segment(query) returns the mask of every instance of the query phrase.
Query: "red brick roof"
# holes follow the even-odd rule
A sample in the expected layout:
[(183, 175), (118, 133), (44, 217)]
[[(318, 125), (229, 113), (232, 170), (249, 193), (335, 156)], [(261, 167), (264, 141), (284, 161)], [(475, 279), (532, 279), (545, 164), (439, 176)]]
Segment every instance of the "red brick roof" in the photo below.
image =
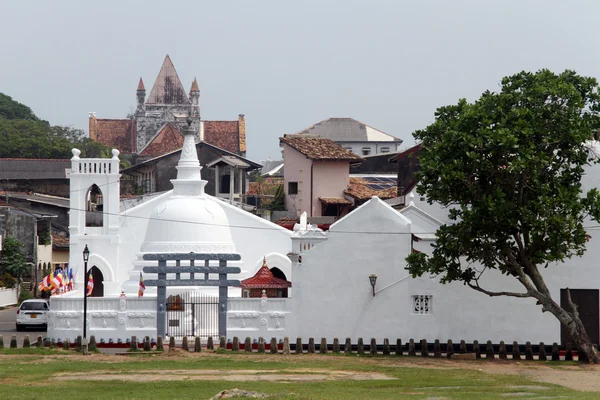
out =
[(291, 282), (278, 278), (274, 277), (274, 276), (268, 267), (265, 259), (261, 267), (254, 276), (241, 281), (241, 285), (242, 289), (269, 289), (288, 288), (292, 286)]
[(329, 139), (317, 137), (307, 137), (304, 135), (286, 135), (280, 139), (280, 143), (285, 143), (307, 157), (307, 158), (319, 161), (361, 161), (362, 158)]
[(181, 149), (183, 145), (183, 137), (177, 127), (169, 123), (166, 124), (152, 140), (138, 155), (142, 157), (155, 157), (174, 151)]
[(240, 137), (238, 121), (204, 121), (204, 141), (212, 145), (236, 154), (240, 154)]
[(132, 135), (135, 136), (135, 122), (131, 119), (95, 119), (95, 131), (96, 141), (97, 141), (109, 147), (117, 149), (123, 153), (133, 153), (132, 144)]
[(376, 196), (382, 199), (388, 199), (392, 198), (397, 197), (397, 186), (392, 186), (386, 189), (380, 190), (376, 190), (371, 188), (366, 185), (369, 183), (361, 178), (355, 177), (350, 177), (348, 186), (344, 193), (353, 197), (358, 200), (367, 200), (374, 196)]
[(52, 238), (52, 243), (53, 247), (57, 247), (62, 248), (66, 247), (67, 249), (69, 246), (69, 238), (59, 235), (54, 235), (53, 233)]

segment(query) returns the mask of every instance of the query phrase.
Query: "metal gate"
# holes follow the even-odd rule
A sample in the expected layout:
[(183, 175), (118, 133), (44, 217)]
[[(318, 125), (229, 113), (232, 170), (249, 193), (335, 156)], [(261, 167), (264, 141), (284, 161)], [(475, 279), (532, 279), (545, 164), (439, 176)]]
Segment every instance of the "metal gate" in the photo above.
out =
[(167, 335), (176, 337), (193, 336), (208, 338), (209, 336), (218, 337), (219, 333), (218, 319), (219, 313), (218, 307), (219, 303), (218, 297), (192, 292), (169, 296), (166, 301), (167, 319)]

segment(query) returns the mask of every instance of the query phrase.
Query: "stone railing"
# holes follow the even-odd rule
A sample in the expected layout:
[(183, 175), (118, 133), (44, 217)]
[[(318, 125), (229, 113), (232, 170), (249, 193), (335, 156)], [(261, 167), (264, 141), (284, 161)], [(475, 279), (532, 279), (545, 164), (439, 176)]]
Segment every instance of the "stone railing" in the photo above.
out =
[[(87, 314), (88, 337), (94, 334), (98, 341), (103, 340), (107, 342), (127, 338), (133, 335), (140, 337), (156, 335), (156, 298), (135, 298), (131, 299), (113, 298), (88, 298), (87, 305)], [(50, 301), (50, 311), (48, 317), (48, 337), (52, 339), (67, 338), (72, 340), (82, 333), (83, 325), (83, 298), (78, 299), (67, 297), (52, 297)]]
[(227, 325), (227, 337), (237, 336), (244, 337), (248, 336), (257, 337), (261, 336), (282, 338), (287, 335), (286, 330), (288, 316), (291, 298), (229, 298), (228, 302)]

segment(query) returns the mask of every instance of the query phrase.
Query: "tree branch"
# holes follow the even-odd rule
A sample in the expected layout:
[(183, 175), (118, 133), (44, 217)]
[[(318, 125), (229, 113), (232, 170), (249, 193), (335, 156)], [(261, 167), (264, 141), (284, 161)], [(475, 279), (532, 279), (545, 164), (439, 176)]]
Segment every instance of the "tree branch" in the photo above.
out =
[(578, 307), (572, 300), (569, 288), (566, 288), (567, 294), (567, 301), (573, 312), (574, 319), (578, 319), (579, 317)]
[(467, 283), (468, 286), (473, 289), (480, 292), (485, 294), (491, 297), (502, 296), (506, 296), (522, 298), (526, 298), (533, 297), (530, 293), (529, 291), (525, 293), (507, 292), (494, 292), (484, 289), (480, 287), (478, 282), (474, 285), (471, 283)]

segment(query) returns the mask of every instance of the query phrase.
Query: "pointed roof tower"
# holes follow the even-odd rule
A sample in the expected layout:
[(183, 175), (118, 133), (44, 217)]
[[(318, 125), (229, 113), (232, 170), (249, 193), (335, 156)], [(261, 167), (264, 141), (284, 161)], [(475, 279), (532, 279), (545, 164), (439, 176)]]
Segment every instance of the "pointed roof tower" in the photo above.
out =
[(191, 87), (190, 92), (199, 92), (200, 90), (196, 79), (195, 77)]
[(174, 66), (168, 54), (167, 54), (165, 58), (160, 71), (145, 104), (162, 104), (185, 105), (189, 105), (190, 101), (186, 94), (183, 86), (178, 76)]
[(141, 76), (139, 81), (137, 90), (139, 91), (144, 90), (145, 92), (145, 87), (142, 79)]

